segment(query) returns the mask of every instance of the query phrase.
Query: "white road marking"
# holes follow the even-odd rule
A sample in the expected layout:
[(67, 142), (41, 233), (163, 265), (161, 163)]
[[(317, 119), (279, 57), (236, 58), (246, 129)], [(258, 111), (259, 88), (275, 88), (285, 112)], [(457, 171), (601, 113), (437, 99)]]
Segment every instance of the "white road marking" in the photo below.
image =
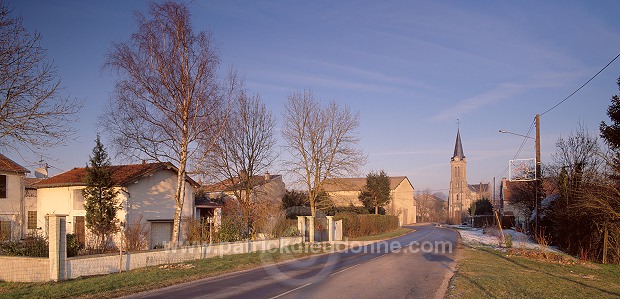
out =
[(295, 291), (308, 286), (312, 284), (311, 283), (307, 283), (307, 284), (301, 286), (294, 289), (288, 291), (276, 296), (269, 298), (272, 299), (273, 299), (281, 297)]
[(351, 266), (340, 270), (329, 275), (332, 276), (345, 271), (358, 266), (361, 264), (357, 264), (352, 266)]
[(368, 259), (368, 262), (379, 258), (384, 256), (388, 254), (386, 253), (384, 254), (383, 254), (374, 258), (370, 259), (369, 261)]

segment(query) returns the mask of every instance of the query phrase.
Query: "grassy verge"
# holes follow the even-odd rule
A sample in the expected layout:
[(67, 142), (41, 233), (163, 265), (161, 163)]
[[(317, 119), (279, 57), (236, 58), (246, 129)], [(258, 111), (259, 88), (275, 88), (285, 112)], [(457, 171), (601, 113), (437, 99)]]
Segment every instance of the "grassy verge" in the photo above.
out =
[(326, 252), (332, 249), (327, 245), (310, 247), (306, 244), (287, 247), (283, 250), (268, 251), (245, 254), (240, 254), (199, 260), (173, 265), (168, 265), (164, 267), (157, 266), (138, 269), (132, 271), (107, 275), (82, 278), (67, 281), (42, 283), (22, 283), (0, 282), (0, 298), (72, 298), (76, 297), (87, 298), (109, 298), (167, 286), (236, 271), (259, 267), (265, 265)]
[(402, 227), (395, 230), (388, 232), (376, 235), (366, 236), (355, 238), (348, 239), (351, 241), (370, 241), (388, 239), (400, 236), (404, 234), (408, 233), (412, 231), (412, 229), (408, 228), (402, 228)]
[(529, 254), (525, 257), (485, 247), (476, 248), (467, 247), (463, 249), (463, 258), (458, 262), (457, 271), (450, 284), (446, 298), (616, 298), (620, 297), (620, 265), (602, 265), (580, 262), (576, 260), (563, 259), (550, 261), (534, 254)]

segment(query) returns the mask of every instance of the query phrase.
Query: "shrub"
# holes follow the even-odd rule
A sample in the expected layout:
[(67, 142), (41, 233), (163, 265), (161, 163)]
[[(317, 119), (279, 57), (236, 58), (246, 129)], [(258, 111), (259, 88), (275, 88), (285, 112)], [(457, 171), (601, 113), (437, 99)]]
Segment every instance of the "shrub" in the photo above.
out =
[(80, 250), (84, 249), (82, 245), (78, 240), (76, 234), (67, 234), (66, 237), (66, 243), (67, 257), (71, 257), (76, 256), (79, 254)]
[(334, 221), (343, 220), (343, 236), (353, 238), (370, 235), (378, 234), (394, 230), (398, 228), (398, 216), (391, 216), (371, 214), (358, 214), (350, 212), (343, 212), (335, 215), (334, 217)]
[(505, 244), (506, 248), (512, 248), (513, 245), (512, 240), (512, 235), (510, 234), (506, 234), (505, 239)]
[(186, 227), (186, 240), (191, 243), (195, 244), (196, 243), (202, 243), (211, 241), (209, 236), (211, 232), (210, 233), (209, 223), (203, 218), (201, 219), (187, 219), (186, 222), (187, 226)]
[(343, 220), (343, 236), (348, 237), (356, 237), (360, 235), (359, 230), (359, 221), (358, 214), (351, 212), (342, 212), (337, 214), (333, 217), (334, 221)]
[(49, 253), (49, 245), (47, 239), (41, 236), (31, 236), (23, 240), (17, 241), (9, 241), (0, 243), (0, 252), (2, 255), (17, 256), (40, 257), (48, 257)]
[(141, 214), (133, 223), (127, 224), (123, 231), (123, 243), (125, 247), (125, 250), (130, 251), (142, 250), (148, 248), (148, 237), (150, 230), (149, 226), (144, 222), (142, 221), (143, 217)]
[(297, 221), (293, 220), (285, 219), (283, 216), (282, 218), (278, 218), (278, 219), (275, 224), (273, 230), (273, 236), (277, 238), (282, 237), (289, 237), (298, 236), (299, 232), (297, 226)]
[(216, 238), (219, 242), (232, 242), (239, 241), (244, 239), (246, 229), (244, 224), (240, 217), (223, 217), (221, 224), (217, 231)]

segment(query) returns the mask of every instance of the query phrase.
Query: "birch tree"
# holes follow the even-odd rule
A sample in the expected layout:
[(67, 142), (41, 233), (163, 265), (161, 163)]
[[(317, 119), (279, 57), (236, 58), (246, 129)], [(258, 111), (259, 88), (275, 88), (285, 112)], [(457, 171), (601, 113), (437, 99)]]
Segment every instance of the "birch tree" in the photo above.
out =
[(0, 147), (9, 147), (16, 150), (21, 146), (25, 147), (34, 152), (39, 152), (41, 148), (62, 144), (76, 131), (67, 125), (76, 120), (75, 116), (79, 111), (82, 105), (81, 101), (71, 100), (60, 95), (60, 80), (53, 64), (46, 56), (46, 50), (41, 45), (41, 36), (38, 32), (30, 33), (23, 26), (21, 17), (11, 17), (12, 11), (0, 0)]
[(197, 33), (192, 30), (189, 9), (186, 4), (167, 1), (162, 3), (149, 2), (148, 16), (136, 12), (137, 31), (131, 35), (128, 41), (112, 43), (105, 66), (115, 71), (118, 76), (115, 86), (115, 93), (104, 117), (104, 125), (120, 153), (131, 158), (173, 162), (178, 165), (178, 178), (174, 197), (175, 207), (172, 242), (178, 241), (186, 178), (192, 164), (187, 161), (202, 161), (221, 129), (225, 99), (236, 90), (236, 77), (233, 73), (227, 80), (219, 80), (217, 73), (220, 62), (219, 56), (213, 47), (212, 34), (202, 31)]
[(334, 101), (323, 106), (315, 97), (311, 91), (293, 92), (288, 98), (288, 101), (284, 109), (282, 134), (291, 157), (286, 163), (288, 170), (298, 176), (299, 180), (307, 189), (312, 215), (316, 216), (316, 202), (317, 196), (323, 188), (324, 181), (329, 178), (335, 178), (344, 177), (357, 171), (359, 167), (365, 164), (366, 158), (358, 146), (359, 138), (357, 132), (359, 125), (359, 114), (353, 112), (347, 107), (340, 107)]

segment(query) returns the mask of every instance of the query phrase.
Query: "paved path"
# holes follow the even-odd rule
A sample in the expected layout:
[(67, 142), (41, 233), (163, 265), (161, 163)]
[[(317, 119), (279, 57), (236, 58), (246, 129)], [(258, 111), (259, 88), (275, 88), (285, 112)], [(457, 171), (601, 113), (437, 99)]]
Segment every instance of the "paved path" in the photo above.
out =
[(442, 298), (454, 269), (458, 234), (452, 230), (431, 225), (415, 225), (415, 232), (390, 240), (331, 254), (317, 256), (277, 265), (271, 265), (251, 270), (220, 276), (137, 294), (126, 298), (312, 298)]

